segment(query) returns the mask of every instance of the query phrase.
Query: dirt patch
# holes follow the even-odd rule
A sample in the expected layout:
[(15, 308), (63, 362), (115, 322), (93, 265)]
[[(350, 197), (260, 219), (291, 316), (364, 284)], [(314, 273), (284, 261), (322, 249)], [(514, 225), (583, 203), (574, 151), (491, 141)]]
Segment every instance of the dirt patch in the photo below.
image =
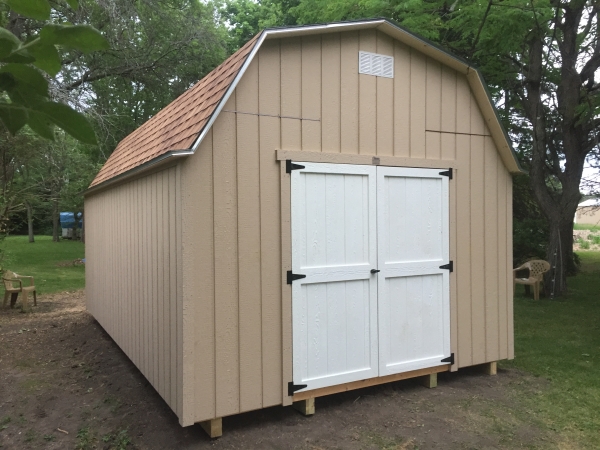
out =
[(439, 387), (427, 390), (413, 379), (317, 399), (315, 417), (303, 417), (291, 408), (276, 407), (225, 418), (223, 422), (224, 437), (211, 441), (197, 425), (182, 429), (173, 413), (121, 350), (85, 310), (83, 292), (78, 292), (41, 296), (34, 312), (27, 314), (8, 309), (0, 310), (0, 446), (4, 449), (40, 448), (55, 449), (76, 448), (122, 449), (200, 449), (207, 448), (230, 449), (429, 449), (554, 448), (556, 435), (538, 422), (533, 411), (528, 410), (524, 398), (533, 396), (546, 388), (543, 381), (514, 370), (500, 370), (498, 376), (490, 377), (472, 369), (439, 375)]

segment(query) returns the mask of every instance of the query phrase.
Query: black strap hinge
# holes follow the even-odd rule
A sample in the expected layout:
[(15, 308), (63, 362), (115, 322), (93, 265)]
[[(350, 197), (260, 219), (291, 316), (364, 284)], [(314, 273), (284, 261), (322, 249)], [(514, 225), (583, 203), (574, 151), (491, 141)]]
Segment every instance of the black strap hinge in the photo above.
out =
[(454, 353), (451, 353), (451, 356), (443, 359), (440, 361), (444, 363), (449, 363), (450, 365), (454, 365), (455, 361), (454, 357)]
[(290, 159), (286, 160), (286, 173), (290, 174), (292, 171), (293, 170), (305, 169), (305, 166), (297, 164), (292, 163), (292, 160), (288, 160)]
[(449, 263), (438, 267), (441, 269), (445, 269), (451, 271), (449, 272), (453, 272), (453, 261), (450, 261)]
[(293, 274), (291, 270), (289, 271), (287, 271), (287, 284), (289, 284), (291, 285), (294, 280), (296, 280), (306, 278), (306, 275), (298, 274)]
[(439, 172), (439, 175), (441, 175), (449, 177), (449, 179), (452, 179), (453, 177), (452, 168), (448, 168), (450, 169), (446, 171)]
[(301, 384), (297, 385), (292, 382), (288, 382), (288, 396), (293, 396), (294, 392), (305, 388), (308, 386), (305, 384)]

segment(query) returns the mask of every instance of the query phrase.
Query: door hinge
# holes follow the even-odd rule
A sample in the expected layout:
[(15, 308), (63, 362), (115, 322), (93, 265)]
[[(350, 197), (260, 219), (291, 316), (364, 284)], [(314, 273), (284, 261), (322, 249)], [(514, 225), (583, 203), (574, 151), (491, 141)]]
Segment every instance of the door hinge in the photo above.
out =
[(305, 166), (297, 164), (292, 163), (292, 160), (288, 159), (287, 161), (286, 159), (286, 173), (290, 174), (292, 171), (293, 170), (305, 169)]
[(445, 269), (451, 271), (449, 272), (453, 272), (453, 261), (450, 261), (449, 263), (438, 267), (441, 269)]
[(288, 396), (293, 396), (294, 392), (305, 388), (308, 386), (305, 384), (301, 384), (297, 385), (292, 382), (288, 382)]
[(449, 177), (449, 179), (452, 179), (453, 177), (452, 168), (448, 168), (450, 169), (446, 171), (439, 172), (439, 175), (441, 175)]
[(306, 275), (298, 274), (293, 274), (291, 270), (289, 271), (287, 271), (287, 284), (289, 284), (291, 285), (294, 280), (296, 280), (306, 278)]
[(451, 353), (451, 356), (448, 357), (441, 360), (441, 362), (445, 363), (449, 363), (450, 365), (454, 365), (455, 361), (454, 357), (454, 353)]

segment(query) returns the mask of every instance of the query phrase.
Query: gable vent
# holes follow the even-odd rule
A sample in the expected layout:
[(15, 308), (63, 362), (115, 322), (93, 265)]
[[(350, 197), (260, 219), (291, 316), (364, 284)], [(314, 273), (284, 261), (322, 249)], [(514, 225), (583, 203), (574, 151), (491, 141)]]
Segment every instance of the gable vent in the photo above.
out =
[(389, 56), (378, 54), (359, 51), (359, 73), (383, 77), (392, 78), (394, 77), (394, 58)]

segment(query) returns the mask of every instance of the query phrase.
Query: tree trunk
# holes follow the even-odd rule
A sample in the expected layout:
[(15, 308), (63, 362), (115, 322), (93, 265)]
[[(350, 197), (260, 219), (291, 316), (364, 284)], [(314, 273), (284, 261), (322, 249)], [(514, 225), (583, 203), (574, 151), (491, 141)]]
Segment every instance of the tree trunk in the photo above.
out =
[(59, 242), (59, 232), (60, 224), (59, 207), (57, 199), (52, 201), (53, 205), (52, 212), (53, 234), (53, 241), (55, 242)]
[(28, 231), (29, 242), (31, 243), (35, 242), (34, 238), (33, 227), (33, 210), (32, 206), (29, 202), (25, 202), (27, 211)]
[(545, 295), (549, 298), (553, 298), (560, 295), (566, 291), (567, 285), (567, 275), (570, 270), (573, 263), (573, 221), (560, 223), (554, 222), (550, 222), (550, 240), (547, 252), (547, 260), (550, 264), (550, 271), (545, 274), (544, 281), (544, 289)]

